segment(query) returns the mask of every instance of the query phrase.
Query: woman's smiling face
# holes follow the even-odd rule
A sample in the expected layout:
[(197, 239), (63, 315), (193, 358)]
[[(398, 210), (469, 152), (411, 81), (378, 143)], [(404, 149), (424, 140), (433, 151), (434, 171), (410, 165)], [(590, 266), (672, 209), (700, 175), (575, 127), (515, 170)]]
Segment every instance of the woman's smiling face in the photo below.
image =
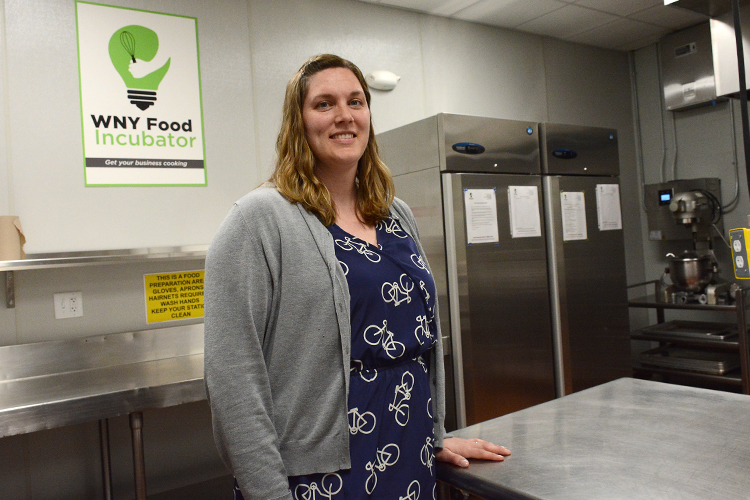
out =
[(306, 139), (316, 159), (316, 167), (323, 169), (355, 169), (368, 144), (370, 128), (370, 113), (362, 86), (353, 72), (345, 68), (330, 68), (318, 72), (309, 79), (307, 94), (304, 101), (302, 113)]

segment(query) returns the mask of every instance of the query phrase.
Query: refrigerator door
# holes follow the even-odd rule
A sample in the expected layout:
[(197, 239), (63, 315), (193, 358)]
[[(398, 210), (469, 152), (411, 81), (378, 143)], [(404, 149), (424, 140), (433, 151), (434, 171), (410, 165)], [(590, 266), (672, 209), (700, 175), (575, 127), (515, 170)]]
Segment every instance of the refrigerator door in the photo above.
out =
[[(555, 391), (550, 305), (547, 279), (546, 242), (543, 225), (541, 181), (540, 176), (477, 174), (444, 174), (443, 182), (448, 278), (457, 408), (459, 427), (474, 424), (553, 399)], [(541, 227), (539, 236), (511, 237), (509, 206), (509, 189), (513, 186), (520, 187), (531, 186), (536, 188)], [(469, 239), (466, 228), (473, 224), (487, 224), (488, 220), (497, 226), (498, 242), (473, 243), (475, 231)], [(495, 196), (496, 222), (489, 211), (477, 211), (467, 205), (466, 196), (491, 193)]]
[[(618, 178), (614, 177), (544, 176), (544, 183), (550, 271), (550, 288), (553, 294), (553, 321), (555, 332), (559, 395), (565, 395), (619, 378), (632, 376), (623, 233), (616, 222), (620, 207)], [(580, 225), (585, 213), (584, 226)]]
[(547, 174), (570, 175), (602, 175), (615, 176), (619, 175), (619, 158), (617, 133), (615, 129), (547, 123), (542, 123), (540, 127), (542, 162), (542, 173)]

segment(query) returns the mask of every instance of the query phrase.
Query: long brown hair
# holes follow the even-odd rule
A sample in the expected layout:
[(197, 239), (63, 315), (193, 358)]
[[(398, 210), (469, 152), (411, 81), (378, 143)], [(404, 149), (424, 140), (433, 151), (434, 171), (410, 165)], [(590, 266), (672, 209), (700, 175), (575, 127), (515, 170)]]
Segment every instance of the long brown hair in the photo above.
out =
[[(307, 210), (315, 214), (327, 226), (335, 222), (335, 208), (328, 189), (314, 174), (315, 158), (305, 136), (302, 112), (311, 77), (320, 71), (331, 68), (345, 68), (350, 70), (360, 82), (369, 108), (371, 99), (369, 88), (359, 68), (348, 60), (332, 54), (321, 54), (308, 59), (291, 79), (287, 85), (283, 109), (282, 125), (276, 142), (277, 160), (271, 180), (282, 195), (293, 203), (299, 203)], [(356, 180), (357, 184), (357, 195), (356, 206), (358, 215), (365, 223), (374, 224), (386, 218), (394, 195), (394, 187), (390, 171), (380, 158), (371, 119), (368, 144), (358, 164)]]

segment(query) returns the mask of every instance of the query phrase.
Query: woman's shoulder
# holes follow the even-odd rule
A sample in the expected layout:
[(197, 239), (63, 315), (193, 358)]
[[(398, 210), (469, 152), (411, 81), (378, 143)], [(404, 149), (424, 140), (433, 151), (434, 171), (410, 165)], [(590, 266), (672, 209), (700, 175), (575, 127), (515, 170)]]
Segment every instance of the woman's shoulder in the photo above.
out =
[(245, 216), (251, 216), (254, 218), (268, 218), (289, 217), (291, 213), (298, 211), (294, 204), (290, 202), (271, 184), (266, 183), (251, 191), (235, 202), (235, 207)]
[(235, 202), (216, 233), (214, 241), (225, 241), (243, 240), (249, 237), (254, 238), (264, 238), (271, 237), (271, 241), (279, 235), (279, 227), (289, 227), (299, 216), (299, 210), (282, 196), (274, 186), (263, 185), (251, 191)]
[(289, 203), (278, 191), (273, 184), (268, 183), (264, 183), (246, 194), (234, 203), (241, 208), (258, 208), (263, 207), (270, 208), (275, 206), (284, 204), (289, 205)]

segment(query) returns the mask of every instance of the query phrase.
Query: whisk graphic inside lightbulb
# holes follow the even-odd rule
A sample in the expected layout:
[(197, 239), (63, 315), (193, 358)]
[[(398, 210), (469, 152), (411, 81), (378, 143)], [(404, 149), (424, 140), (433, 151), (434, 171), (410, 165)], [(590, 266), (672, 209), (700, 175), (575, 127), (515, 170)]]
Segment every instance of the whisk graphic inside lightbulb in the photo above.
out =
[(131, 57), (133, 63), (137, 63), (135, 56), (135, 47), (136, 43), (135, 38), (131, 32), (127, 31), (122, 31), (120, 34), (120, 42), (125, 50)]

